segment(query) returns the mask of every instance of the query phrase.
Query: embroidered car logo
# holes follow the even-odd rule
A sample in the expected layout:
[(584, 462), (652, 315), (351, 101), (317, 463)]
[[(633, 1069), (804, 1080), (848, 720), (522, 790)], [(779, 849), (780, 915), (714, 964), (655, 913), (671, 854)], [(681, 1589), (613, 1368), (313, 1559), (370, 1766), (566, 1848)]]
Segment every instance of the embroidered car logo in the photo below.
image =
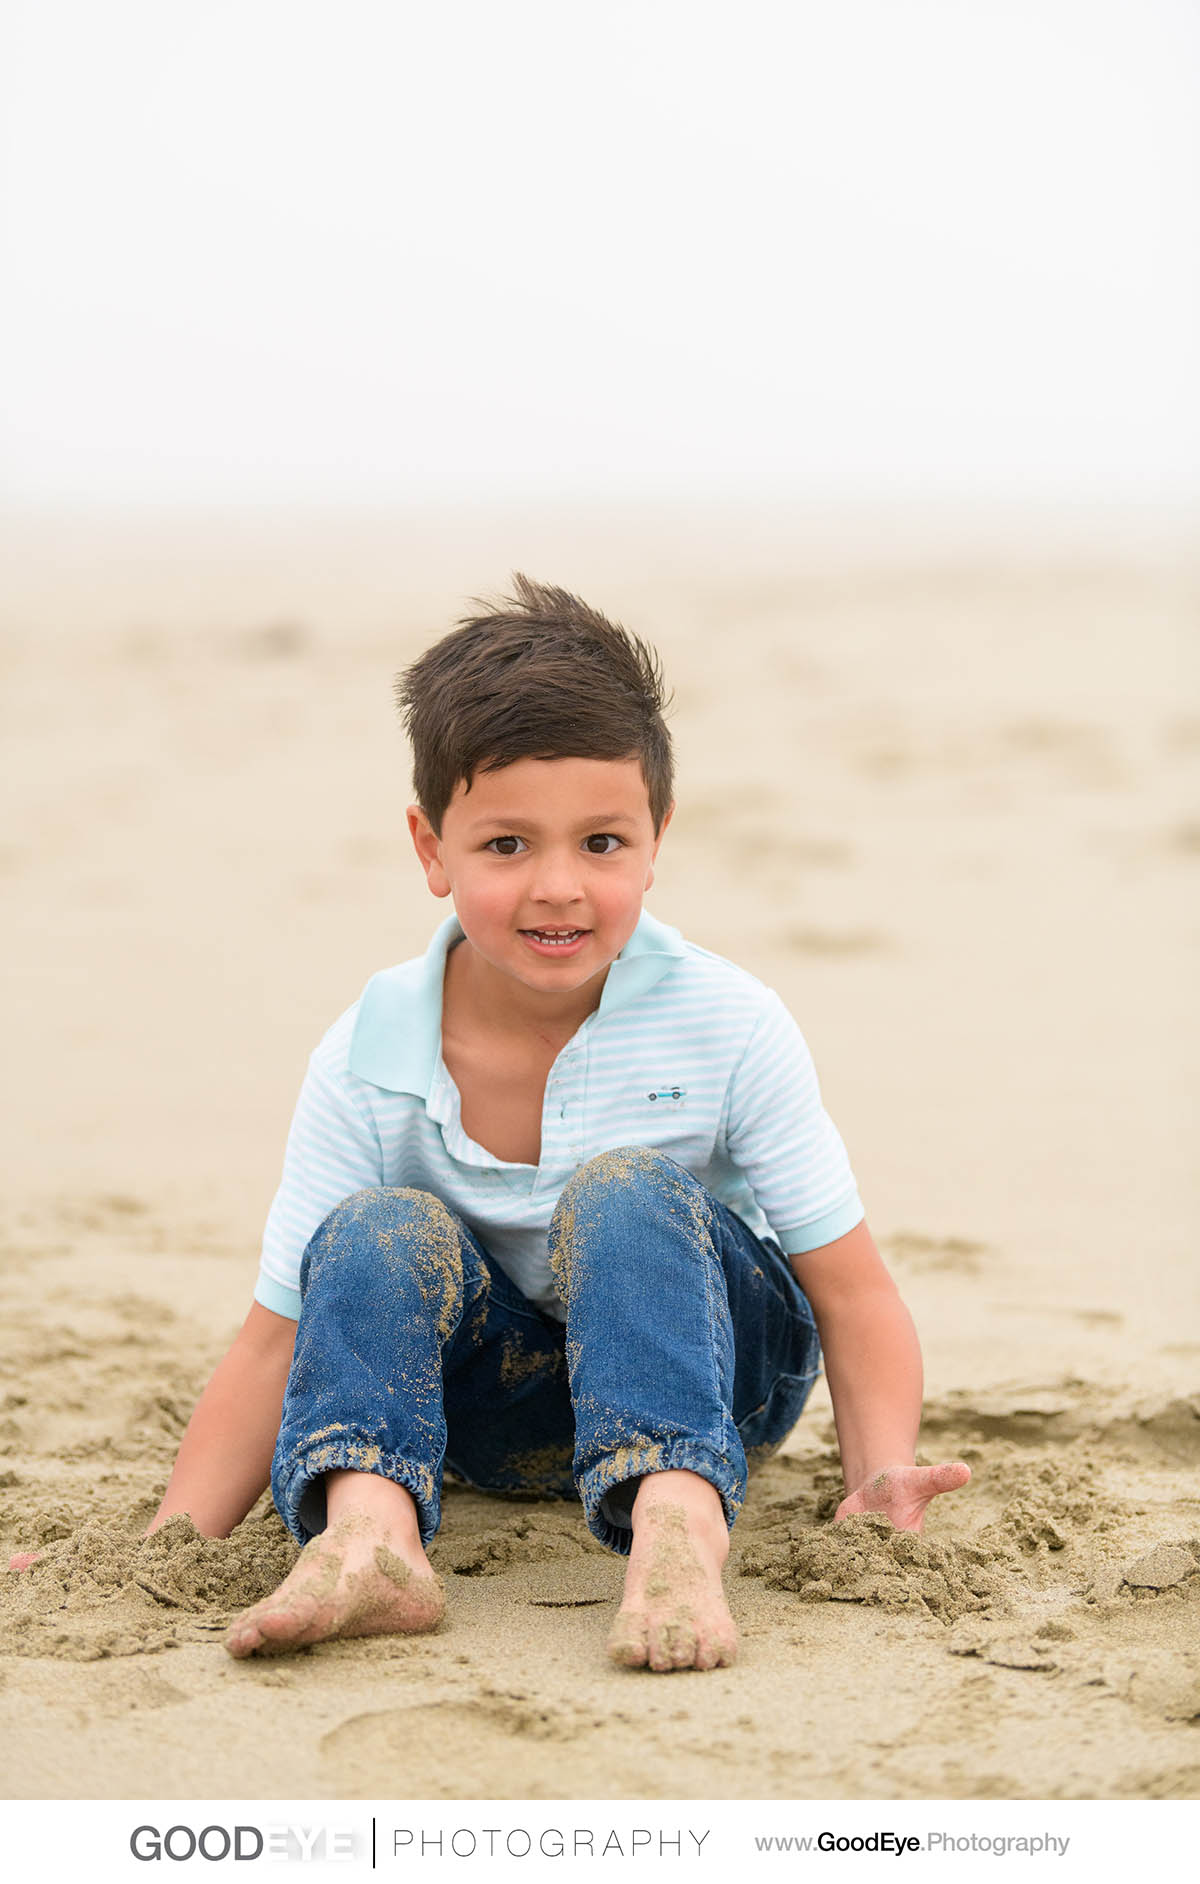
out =
[(679, 1101), (686, 1098), (686, 1090), (675, 1086), (670, 1088), (649, 1091), (647, 1097), (652, 1102), (667, 1100)]

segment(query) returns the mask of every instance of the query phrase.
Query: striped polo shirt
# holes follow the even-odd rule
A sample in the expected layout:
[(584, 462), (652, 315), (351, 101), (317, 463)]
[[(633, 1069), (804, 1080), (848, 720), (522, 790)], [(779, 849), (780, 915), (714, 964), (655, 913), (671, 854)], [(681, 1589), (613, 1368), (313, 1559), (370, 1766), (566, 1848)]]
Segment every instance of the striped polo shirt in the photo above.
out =
[(761, 1238), (771, 1237), (790, 1255), (816, 1249), (851, 1230), (864, 1216), (843, 1143), (822, 1105), (813, 1063), (800, 1031), (780, 998), (756, 978), (643, 912), (633, 936), (609, 968), (599, 1005), (561, 1050), (546, 1080), (539, 1165), (505, 1162), (471, 1140), (462, 1127), (459, 1096), (441, 1054), (442, 989), (446, 955), (464, 934), (453, 915), (441, 925), (425, 955), (374, 975), (359, 1000), (331, 1027), (311, 1057), (288, 1139), (282, 1181), (269, 1213), (255, 1298), (277, 1314), (298, 1318), (300, 1258), (317, 1227), (338, 1202), (363, 1187), (416, 1187), (433, 1193), (464, 1221), (528, 1299), (562, 1320), (548, 1260), (547, 1235), (554, 1206), (568, 1178), (590, 1158), (623, 1145), (655, 1147), (685, 1166)]

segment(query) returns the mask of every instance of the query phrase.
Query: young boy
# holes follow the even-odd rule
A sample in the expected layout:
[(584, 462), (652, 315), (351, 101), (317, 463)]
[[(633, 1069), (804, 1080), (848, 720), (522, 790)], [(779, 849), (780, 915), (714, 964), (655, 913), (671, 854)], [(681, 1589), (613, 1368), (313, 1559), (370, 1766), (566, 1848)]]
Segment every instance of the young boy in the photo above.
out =
[(915, 1530), (931, 1498), (966, 1481), (966, 1465), (914, 1466), (922, 1387), (916, 1333), (868, 1233), (842, 1143), (823, 1110), (808, 1050), (779, 998), (747, 973), (683, 939), (641, 909), (673, 807), (671, 751), (657, 656), (571, 595), (516, 575), (512, 603), (466, 621), (415, 662), (398, 685), (416, 763), (409, 829), (431, 893), (454, 903), (425, 956), (379, 974), (315, 1050), (299, 1101), (250, 1315), (195, 1409), (155, 1524), (185, 1510), (204, 1534), (228, 1534), (270, 1481), (279, 1511), (304, 1550), (280, 1589), (233, 1622), (226, 1645), (237, 1658), (341, 1635), (433, 1629), (445, 1598), (424, 1551), (438, 1528), (443, 1464), (476, 1487), (581, 1497), (591, 1532), (630, 1561), (609, 1652), (624, 1665), (710, 1668), (733, 1660), (737, 1639), (721, 1586), (729, 1533), (745, 1493), (747, 1451), (777, 1447), (800, 1414), (824, 1349), (847, 1488), (837, 1516), (872, 1508)]

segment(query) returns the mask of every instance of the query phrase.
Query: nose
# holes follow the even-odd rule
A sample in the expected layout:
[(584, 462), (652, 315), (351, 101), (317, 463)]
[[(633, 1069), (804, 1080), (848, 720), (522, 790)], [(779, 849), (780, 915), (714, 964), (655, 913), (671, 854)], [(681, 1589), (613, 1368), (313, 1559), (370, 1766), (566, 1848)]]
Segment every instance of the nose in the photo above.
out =
[(552, 847), (538, 852), (529, 887), (533, 902), (559, 910), (582, 901), (583, 893), (579, 856), (573, 847)]

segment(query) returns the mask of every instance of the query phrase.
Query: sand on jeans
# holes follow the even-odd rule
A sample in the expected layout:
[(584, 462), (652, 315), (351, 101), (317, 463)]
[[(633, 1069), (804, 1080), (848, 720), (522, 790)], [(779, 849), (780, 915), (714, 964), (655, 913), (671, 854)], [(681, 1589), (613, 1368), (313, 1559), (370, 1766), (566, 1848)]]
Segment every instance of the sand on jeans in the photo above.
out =
[[(658, 530), (512, 518), (431, 528), (344, 520), (311, 527), (16, 525), (0, 701), (19, 807), (0, 844), (0, 885), (8, 950), (0, 1383), (0, 1547), (45, 1547), (37, 1568), (0, 1586), (0, 1702), (9, 1797), (1193, 1797), (1200, 1789), (1200, 1326), (1196, 1289), (1195, 955), (1200, 864), (1200, 712), (1187, 658), (1196, 572), (1170, 549), (850, 556), (680, 518)], [(421, 951), (441, 914), (405, 852), (406, 758), (390, 712), (391, 673), (512, 567), (573, 587), (659, 643), (675, 688), (680, 800), (649, 906), (780, 989), (806, 1032), (878, 1238), (922, 1330), (929, 1386), (921, 1456), (968, 1460), (971, 1486), (936, 1503), (920, 1538), (865, 1517), (830, 1526), (841, 1482), (823, 1384), (781, 1455), (756, 1469), (726, 1579), (743, 1646), (736, 1667), (665, 1677), (610, 1666), (603, 1653), (623, 1567), (589, 1538), (576, 1504), (491, 1498), (451, 1484), (432, 1560), (449, 1593), (447, 1622), (434, 1635), (325, 1644), (285, 1659), (233, 1664), (219, 1644), (229, 1617), (278, 1583), (295, 1550), (266, 1501), (226, 1540), (202, 1540), (184, 1518), (141, 1540), (196, 1394), (245, 1313), (293, 1099), (311, 1046), (377, 967)]]

